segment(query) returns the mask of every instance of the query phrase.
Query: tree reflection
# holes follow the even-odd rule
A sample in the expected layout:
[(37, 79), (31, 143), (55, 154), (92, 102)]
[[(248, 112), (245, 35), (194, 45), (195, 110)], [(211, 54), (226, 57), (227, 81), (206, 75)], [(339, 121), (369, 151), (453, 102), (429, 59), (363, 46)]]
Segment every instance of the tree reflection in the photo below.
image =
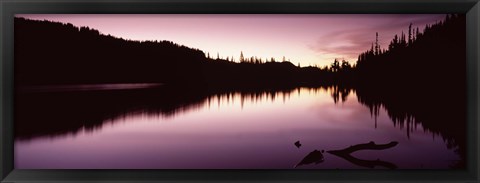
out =
[[(405, 130), (406, 135), (409, 139), (411, 134), (419, 125), (427, 132), (441, 136), (447, 145), (448, 149), (452, 149), (463, 159), (451, 167), (456, 168), (465, 168), (466, 150), (466, 96), (463, 95), (451, 97), (445, 97), (443, 92), (433, 92), (426, 94), (419, 88), (413, 91), (409, 89), (401, 90), (400, 89), (395, 92), (388, 92), (388, 90), (380, 87), (358, 87), (355, 89), (333, 87), (331, 95), (335, 103), (338, 102), (339, 98), (344, 93), (355, 92), (359, 103), (367, 107), (372, 117), (375, 121), (375, 129), (376, 127), (377, 119), (380, 114), (380, 109), (384, 108), (388, 116), (392, 121), (394, 126), (399, 128)], [(454, 94), (459, 92), (450, 92)]]
[(239, 88), (235, 89), (229, 88), (213, 88), (167, 87), (169, 86), (152, 89), (116, 91), (93, 91), (28, 93), (18, 92), (16, 104), (16, 120), (15, 137), (18, 139), (29, 139), (40, 136), (55, 136), (65, 134), (76, 133), (81, 129), (92, 131), (101, 128), (104, 123), (133, 114), (141, 113), (166, 118), (174, 117), (179, 114), (199, 109), (204, 106), (212, 107), (216, 105), (220, 107), (222, 103), (230, 104), (234, 102), (234, 98), (240, 98), (242, 109), (245, 102), (254, 103), (258, 103), (262, 101), (271, 101), (282, 100), (284, 103), (296, 90), (296, 88)]

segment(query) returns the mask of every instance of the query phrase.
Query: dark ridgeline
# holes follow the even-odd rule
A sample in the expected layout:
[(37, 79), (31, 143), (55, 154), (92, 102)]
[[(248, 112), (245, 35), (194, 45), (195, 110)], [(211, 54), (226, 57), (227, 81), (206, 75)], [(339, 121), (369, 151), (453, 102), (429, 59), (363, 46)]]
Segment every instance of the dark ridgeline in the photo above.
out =
[(197, 49), (193, 49), (167, 41), (136, 41), (126, 40), (107, 35), (102, 35), (96, 30), (85, 27), (78, 28), (70, 24), (57, 23), (46, 21), (37, 21), (20, 18), (15, 18), (14, 25), (15, 83), (21, 85), (62, 84), (109, 83), (138, 83), (159, 82), (163, 83), (174, 82), (193, 82), (202, 75), (201, 63), (205, 61), (205, 56), (203, 52)]
[[(441, 135), (449, 148), (454, 148), (463, 160), (451, 166), (455, 168), (465, 168), (466, 150), (466, 26), (464, 15), (448, 15), (446, 19), (433, 25), (428, 25), (422, 32), (410, 26), (409, 33), (396, 36), (386, 50), (382, 49), (377, 40), (373, 43), (371, 49), (361, 54), (356, 64), (352, 65), (345, 61), (336, 60), (328, 67), (298, 67), (287, 61), (277, 62), (272, 59), (246, 58), (240, 58), (240, 63), (232, 62), (233, 58), (222, 59), (218, 57), (214, 59), (200, 51), (166, 41), (151, 41), (143, 42), (120, 39), (110, 36), (101, 35), (98, 31), (87, 28), (77, 28), (70, 24), (55, 23), (46, 21), (37, 21), (15, 18), (15, 87), (34, 85), (102, 83), (145, 83), (154, 82), (167, 83), (166, 87), (150, 90), (103, 92), (39, 93), (16, 93), (16, 123), (15, 134), (17, 138), (29, 138), (37, 136), (54, 135), (77, 132), (80, 128), (93, 129), (100, 127), (107, 119), (111, 119), (134, 112), (143, 112), (169, 116), (198, 106), (214, 97), (229, 95), (234, 92), (240, 92), (247, 98), (254, 99), (266, 92), (273, 98), (277, 92), (290, 93), (298, 86), (323, 87), (332, 87), (332, 97), (335, 102), (346, 100), (349, 93), (355, 90), (359, 102), (369, 108), (373, 117), (377, 117), (381, 107), (385, 109), (395, 125), (405, 129), (407, 137), (418, 124), (426, 130)], [(50, 104), (48, 108), (43, 106), (46, 102)]]
[(255, 57), (249, 58), (241, 58), (241, 63), (232, 62), (233, 58), (223, 59), (219, 58), (213, 59), (206, 56), (202, 51), (179, 45), (169, 41), (135, 41), (122, 39), (100, 33), (96, 30), (85, 27), (78, 28), (70, 24), (59, 23), (55, 22), (30, 20), (22, 18), (15, 18), (14, 36), (15, 56), (15, 83), (21, 85), (63, 84), (134, 83), (164, 83), (172, 85), (207, 85), (217, 87), (272, 87), (297, 86), (327, 84), (327, 79), (320, 80), (316, 79), (329, 77), (328, 71), (312, 67), (300, 68), (285, 60), (277, 62), (272, 59), (267, 62)]

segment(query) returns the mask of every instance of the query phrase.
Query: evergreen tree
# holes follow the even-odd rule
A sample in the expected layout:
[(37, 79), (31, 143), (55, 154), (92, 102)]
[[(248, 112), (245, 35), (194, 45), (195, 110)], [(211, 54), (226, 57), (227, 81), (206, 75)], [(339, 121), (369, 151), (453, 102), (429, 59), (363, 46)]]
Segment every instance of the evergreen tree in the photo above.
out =
[(376, 36), (375, 47), (375, 53), (374, 51), (375, 55), (379, 55), (379, 51), (378, 36), (378, 32), (376, 32)]
[(243, 52), (242, 50), (240, 56), (239, 61), (241, 62), (245, 62), (245, 58), (244, 57)]
[(336, 59), (335, 59), (331, 66), (332, 73), (333, 72), (338, 72), (340, 68), (340, 64), (338, 60)]
[(408, 35), (409, 33), (408, 38), (408, 45), (411, 45), (412, 43), (412, 23), (410, 23), (409, 26), (409, 30)]

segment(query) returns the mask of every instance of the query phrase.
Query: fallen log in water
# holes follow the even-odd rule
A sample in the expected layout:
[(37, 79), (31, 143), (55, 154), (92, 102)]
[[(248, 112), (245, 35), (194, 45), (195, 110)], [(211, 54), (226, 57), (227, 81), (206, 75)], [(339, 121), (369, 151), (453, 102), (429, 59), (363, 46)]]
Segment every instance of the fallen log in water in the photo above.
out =
[(382, 150), (394, 147), (399, 143), (394, 141), (393, 141), (387, 144), (375, 144), (372, 140), (371, 142), (364, 144), (360, 144), (352, 146), (349, 147), (341, 150), (336, 150), (326, 151), (329, 153), (335, 155), (344, 159), (350, 162), (359, 166), (361, 166), (369, 168), (373, 168), (376, 166), (382, 166), (391, 169), (396, 169), (397, 167), (395, 164), (377, 159), (378, 160), (363, 160), (354, 157), (350, 154), (356, 151), (363, 150)]
[(339, 154), (337, 153), (345, 154), (350, 154), (356, 151), (363, 150), (382, 150), (394, 147), (395, 146), (399, 143), (395, 141), (393, 141), (387, 144), (376, 144), (372, 141), (371, 141), (368, 143), (355, 145), (341, 150), (336, 150), (326, 151), (332, 154)]

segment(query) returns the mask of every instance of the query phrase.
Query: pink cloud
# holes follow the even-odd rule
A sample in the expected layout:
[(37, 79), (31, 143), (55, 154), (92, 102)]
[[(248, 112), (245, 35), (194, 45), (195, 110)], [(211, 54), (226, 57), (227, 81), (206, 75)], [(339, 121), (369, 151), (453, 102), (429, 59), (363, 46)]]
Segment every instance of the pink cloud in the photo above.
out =
[(421, 31), (426, 24), (431, 24), (443, 19), (445, 15), (377, 15), (380, 16), (384, 16), (381, 19), (371, 14), (371, 21), (365, 22), (365, 25), (353, 25), (342, 30), (328, 33), (320, 36), (314, 44), (309, 46), (311, 49), (320, 54), (334, 53), (339, 56), (345, 58), (350, 61), (355, 61), (360, 53), (371, 48), (371, 44), (375, 42), (375, 35), (377, 31), (379, 35), (379, 43), (382, 48), (388, 48), (388, 45), (393, 38), (395, 34), (401, 35), (402, 29), (406, 35), (407, 34), (409, 25), (411, 22), (413, 28), (419, 27)]

